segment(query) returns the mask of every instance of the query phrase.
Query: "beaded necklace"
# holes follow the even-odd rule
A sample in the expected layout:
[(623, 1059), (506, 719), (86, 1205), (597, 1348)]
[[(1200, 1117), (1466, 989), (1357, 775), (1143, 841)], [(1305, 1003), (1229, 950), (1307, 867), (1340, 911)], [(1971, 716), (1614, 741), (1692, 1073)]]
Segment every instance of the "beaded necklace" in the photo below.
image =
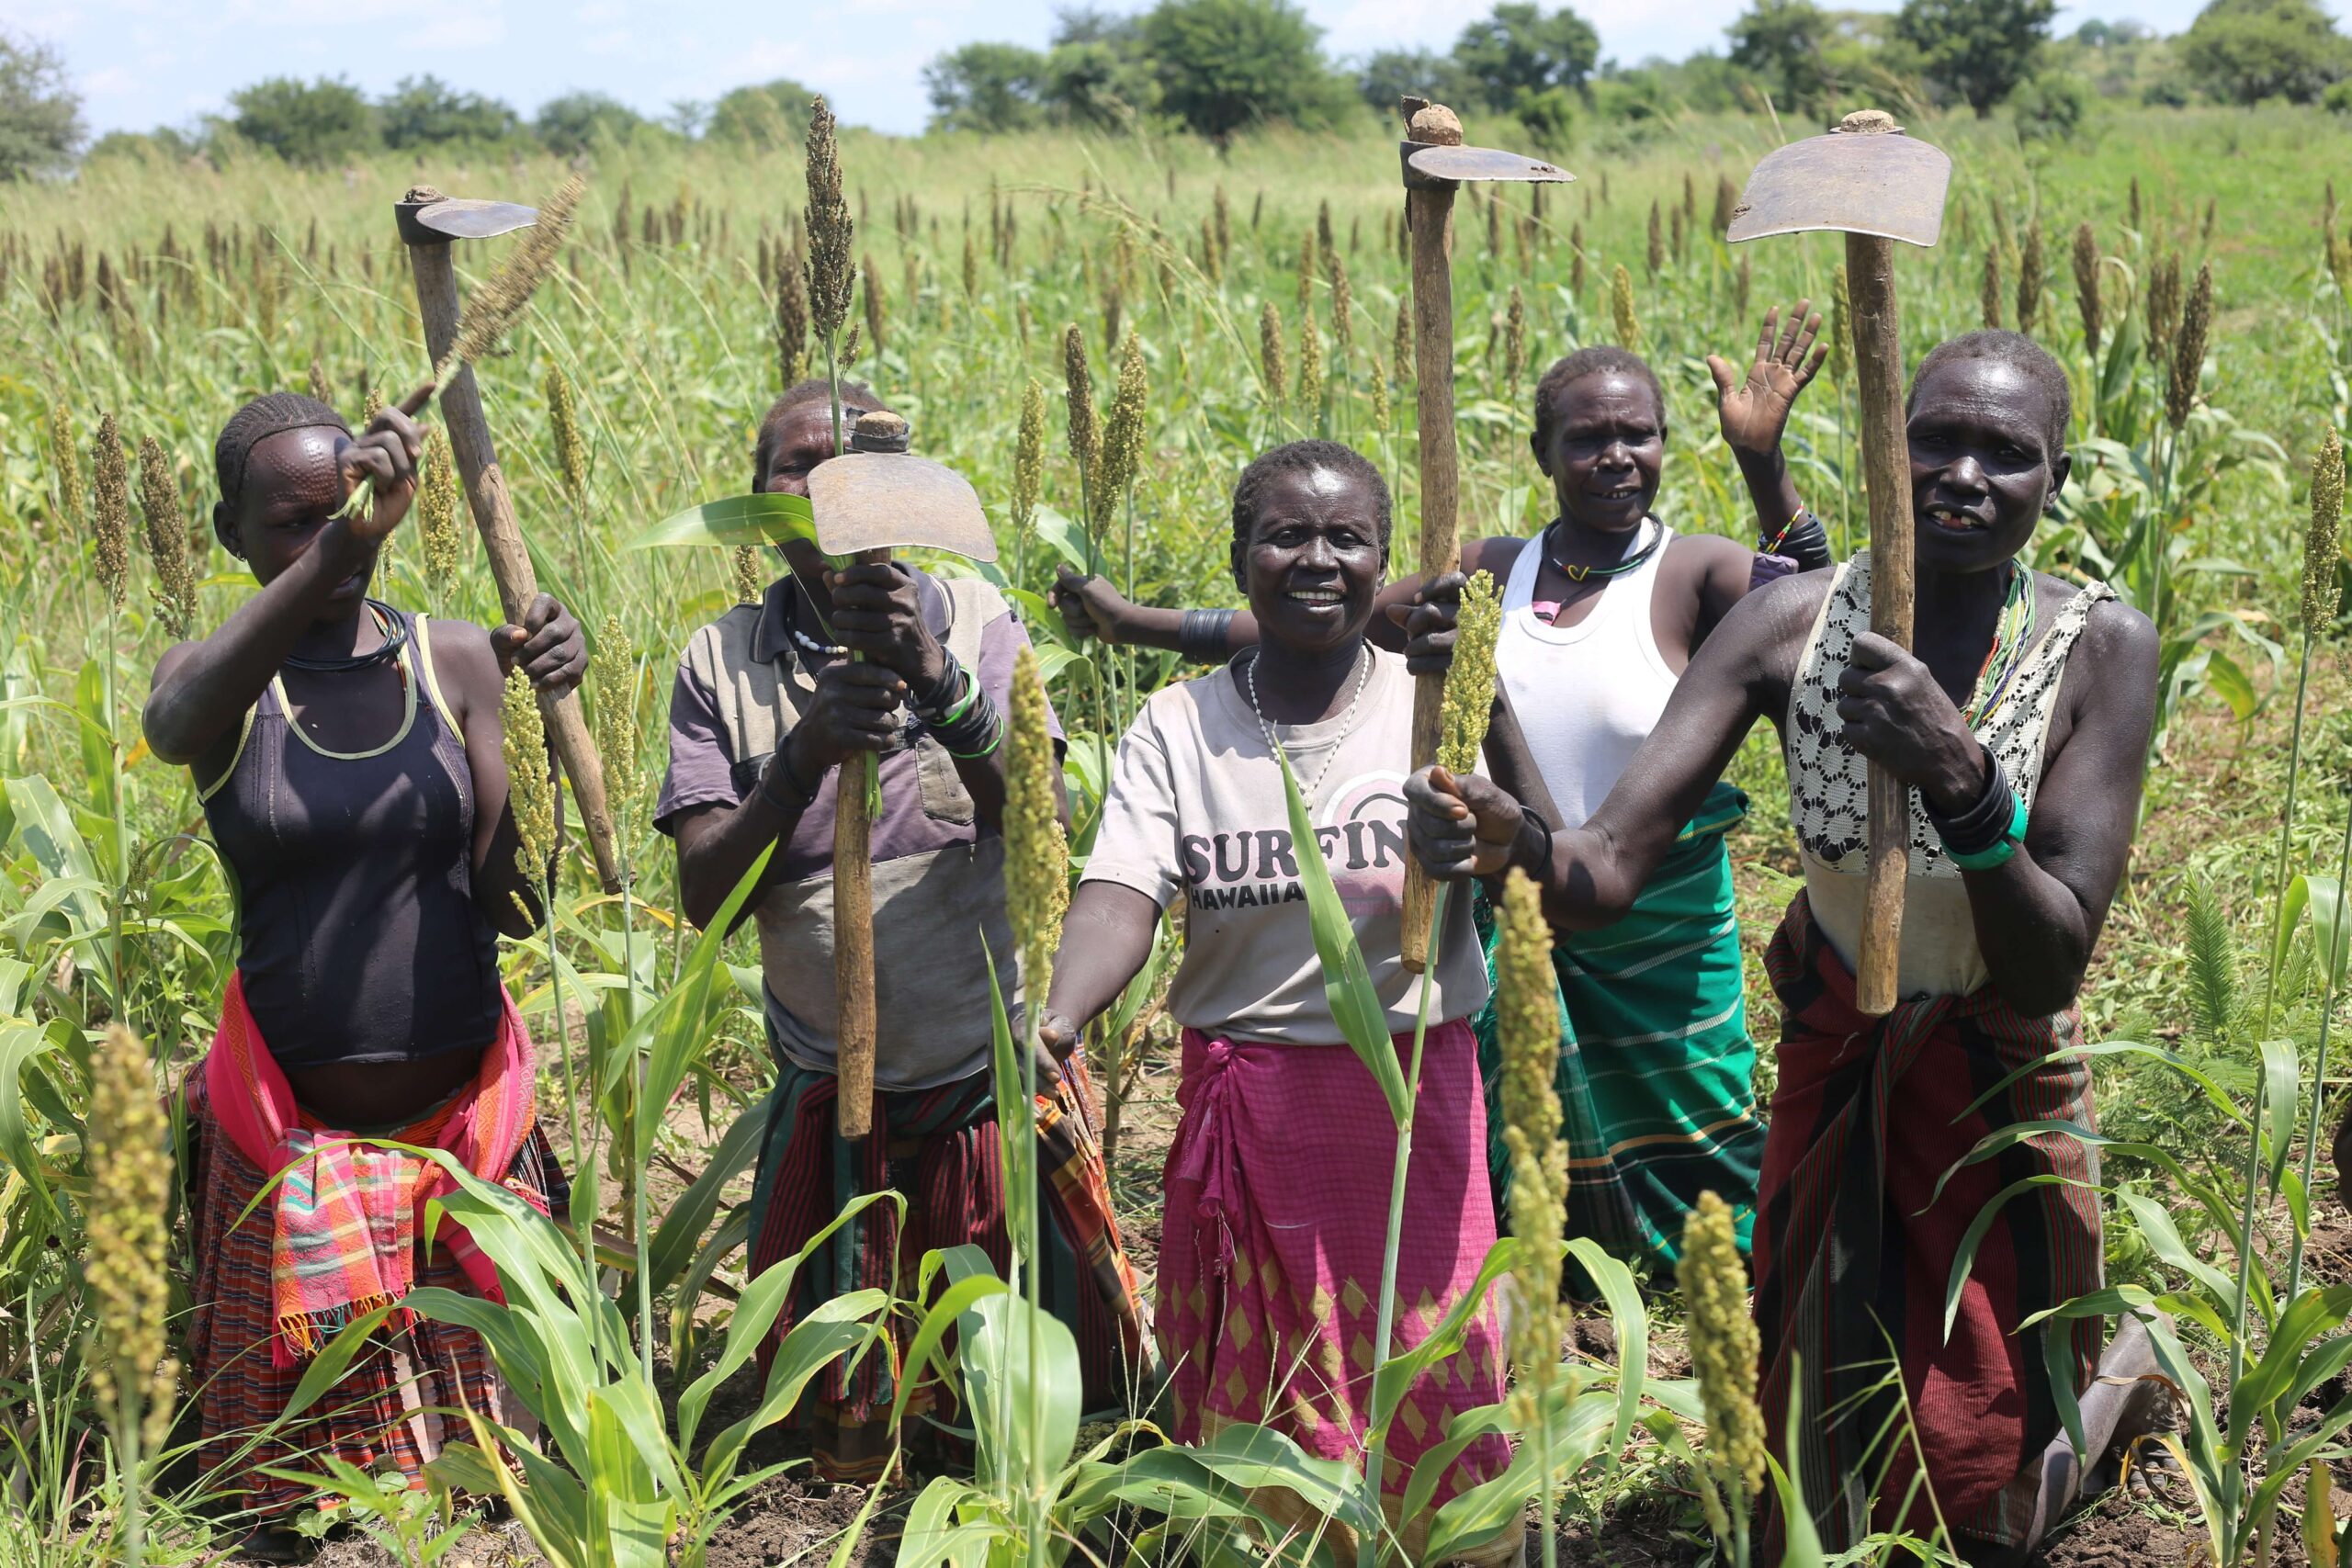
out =
[(2009, 581), (1992, 642), (1974, 684), (1969, 704), (1962, 712), (1962, 720), (1972, 728), (1993, 717), (2007, 698), (2034, 637), (2037, 593), (2033, 591), (2032, 573), (2013, 561), (2009, 565)]
[[(1360, 645), (1355, 684), (1349, 704), (1340, 717), (1338, 733), (1314, 781), (1301, 793), (1301, 802), (1311, 810), (1321, 784), (1352, 730), (1359, 703), (1377, 656), (1368, 657), (1370, 649)], [(1287, 758), (1287, 751), (1277, 739), (1273, 726), (1265, 716), (1259, 700), (1255, 675), (1260, 658), (1253, 656), (1244, 671), (1248, 699), (1270, 748), (1278, 759)]]
[(406, 625), (393, 608), (385, 603), (368, 598), (363, 606), (374, 616), (382, 640), (376, 649), (357, 655), (315, 657), (289, 653), (284, 660), (285, 667), (317, 673), (345, 673), (369, 668), (396, 660), (408, 639)]
[(1565, 526), (1560, 519), (1548, 525), (1543, 537), (1546, 560), (1574, 582), (1580, 583), (1591, 579), (1609, 579), (1633, 571), (1645, 563), (1663, 543), (1666, 530), (1653, 518), (1645, 518), (1650, 529), (1649, 539), (1631, 555), (1615, 563), (1605, 566), (1588, 566), (1566, 562), (1552, 549), (1554, 532)]

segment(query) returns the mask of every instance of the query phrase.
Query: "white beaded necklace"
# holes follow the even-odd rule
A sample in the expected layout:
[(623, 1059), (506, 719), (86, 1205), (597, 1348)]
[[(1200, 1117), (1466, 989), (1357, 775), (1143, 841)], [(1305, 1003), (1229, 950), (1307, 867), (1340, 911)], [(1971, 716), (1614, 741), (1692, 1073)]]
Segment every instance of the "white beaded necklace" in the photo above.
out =
[[(1369, 648), (1360, 644), (1356, 663), (1356, 683), (1349, 704), (1340, 717), (1340, 730), (1312, 784), (1302, 792), (1301, 802), (1311, 809), (1321, 784), (1352, 729), (1356, 710), (1376, 659), (1369, 657)], [(1255, 676), (1261, 654), (1252, 657), (1244, 672), (1249, 701), (1272, 751), (1281, 758), (1287, 757), (1259, 702)]]

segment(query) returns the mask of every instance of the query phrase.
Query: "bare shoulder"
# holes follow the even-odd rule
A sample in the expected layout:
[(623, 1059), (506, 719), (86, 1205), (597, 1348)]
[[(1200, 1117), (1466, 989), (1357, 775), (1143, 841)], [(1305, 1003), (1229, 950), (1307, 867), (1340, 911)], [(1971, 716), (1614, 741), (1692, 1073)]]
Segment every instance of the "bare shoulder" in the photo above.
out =
[(1726, 653), (1753, 660), (1757, 674), (1779, 686), (1792, 685), (1805, 644), (1827, 598), (1835, 573), (1826, 570), (1781, 577), (1745, 593), (1733, 604), (1704, 646), (1711, 650), (1721, 643)]
[(2143, 706), (2153, 712), (2158, 673), (2160, 636), (2148, 615), (2117, 599), (2104, 599), (2092, 604), (2077, 644), (2069, 658), (2069, 674), (2081, 676), (2066, 682), (2079, 705), (2124, 709)]
[(435, 678), (446, 694), (458, 705), (460, 719), (468, 717), (482, 704), (494, 710), (501, 700), (503, 678), (488, 630), (469, 621), (433, 619), (429, 632)]
[(1465, 575), (1474, 575), (1480, 570), (1487, 571), (1499, 583), (1509, 576), (1521, 550), (1534, 544), (1534, 540), (1512, 535), (1499, 535), (1465, 541), (1462, 550), (1462, 569)]
[(1666, 545), (1665, 560), (1701, 571), (1710, 571), (1719, 567), (1735, 565), (1744, 571), (1752, 560), (1756, 551), (1735, 539), (1716, 534), (1677, 532)]

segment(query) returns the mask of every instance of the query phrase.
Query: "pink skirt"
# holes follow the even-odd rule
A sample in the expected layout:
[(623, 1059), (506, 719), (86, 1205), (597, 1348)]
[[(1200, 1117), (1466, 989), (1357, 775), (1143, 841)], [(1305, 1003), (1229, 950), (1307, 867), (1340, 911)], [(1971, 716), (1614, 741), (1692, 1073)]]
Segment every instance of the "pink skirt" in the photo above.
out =
[[(1284, 1433), (1313, 1457), (1364, 1463), (1382, 1265), (1395, 1150), (1394, 1125), (1379, 1087), (1348, 1046), (1277, 1045), (1213, 1039), (1188, 1029), (1182, 1037), (1180, 1124), (1167, 1161), (1156, 1325), (1171, 1375), (1176, 1440), (1194, 1443), (1229, 1425), (1260, 1424)], [(1466, 1021), (1430, 1027), (1425, 1051), (1399, 1256), (1395, 1349), (1417, 1345), (1474, 1280), (1497, 1233), (1486, 1166), (1486, 1122), (1474, 1035)], [(1505, 1359), (1495, 1306), (1488, 1302), (1473, 1320), (1465, 1348), (1416, 1382), (1389, 1429), (1383, 1495), (1387, 1512), (1417, 1559), (1430, 1520), (1396, 1518), (1412, 1466), (1443, 1439), (1456, 1414), (1503, 1400)], [(1431, 1508), (1507, 1469), (1510, 1445), (1492, 1433), (1471, 1442), (1434, 1493)], [(1521, 1548), (1514, 1531), (1481, 1560), (1510, 1561)], [(1280, 1515), (1288, 1494), (1257, 1500)], [(1409, 1059), (1410, 1034), (1397, 1038), (1400, 1058)]]

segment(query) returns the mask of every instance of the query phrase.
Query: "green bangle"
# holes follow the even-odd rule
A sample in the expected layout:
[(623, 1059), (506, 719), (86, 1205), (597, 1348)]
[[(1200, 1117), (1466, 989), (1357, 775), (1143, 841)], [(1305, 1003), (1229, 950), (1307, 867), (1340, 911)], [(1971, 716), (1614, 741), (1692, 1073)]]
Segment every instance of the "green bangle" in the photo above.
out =
[(959, 752), (949, 749), (949, 756), (959, 760), (973, 761), (986, 758), (996, 750), (1001, 742), (1005, 732), (1005, 726), (1000, 715), (992, 729), (991, 736), (987, 745), (973, 752)]
[(1987, 849), (1971, 853), (1962, 853), (1946, 851), (1947, 856), (1954, 865), (1964, 871), (1989, 871), (2007, 863), (2022, 845), (2028, 829), (2028, 812), (2022, 795), (2012, 791), (2013, 807), (2010, 821), (2002, 837)]

